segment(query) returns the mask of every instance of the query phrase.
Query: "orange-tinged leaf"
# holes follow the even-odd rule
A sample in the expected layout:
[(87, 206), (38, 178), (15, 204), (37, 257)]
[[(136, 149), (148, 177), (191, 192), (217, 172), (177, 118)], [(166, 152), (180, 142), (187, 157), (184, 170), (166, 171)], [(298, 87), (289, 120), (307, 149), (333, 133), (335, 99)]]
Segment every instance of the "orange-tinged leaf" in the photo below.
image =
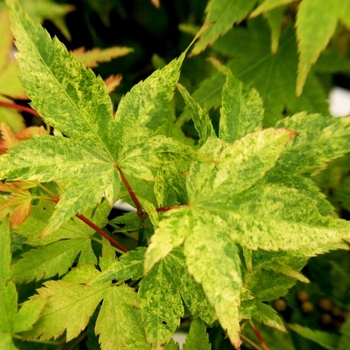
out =
[(115, 90), (120, 84), (122, 79), (122, 75), (120, 74), (116, 74), (118, 75), (112, 75), (108, 77), (105, 81), (106, 86), (108, 94), (109, 94)]
[(160, 0), (151, 0), (151, 2), (158, 10), (160, 7)]
[(24, 129), (17, 133), (16, 136), (17, 139), (22, 140), (28, 139), (35, 135), (43, 135), (48, 134), (48, 132), (43, 126), (37, 127), (39, 126), (32, 126)]
[(31, 202), (31, 198), (23, 198), (22, 196), (21, 200), (23, 200), (14, 208), (9, 217), (9, 221), (12, 229), (17, 227), (24, 223), (27, 218), (29, 217), (31, 208), (32, 206)]
[(13, 133), (8, 125), (4, 123), (1, 123), (0, 126), (0, 130), (4, 145), (6, 148), (7, 149), (8, 149), (18, 144), (19, 142), (16, 137)]
[(83, 47), (73, 50), (74, 55), (87, 67), (93, 68), (97, 67), (99, 62), (108, 62), (115, 58), (119, 57), (124, 56), (133, 51), (131, 48), (118, 46), (114, 46), (106, 49), (95, 48), (91, 50), (85, 51), (85, 48)]

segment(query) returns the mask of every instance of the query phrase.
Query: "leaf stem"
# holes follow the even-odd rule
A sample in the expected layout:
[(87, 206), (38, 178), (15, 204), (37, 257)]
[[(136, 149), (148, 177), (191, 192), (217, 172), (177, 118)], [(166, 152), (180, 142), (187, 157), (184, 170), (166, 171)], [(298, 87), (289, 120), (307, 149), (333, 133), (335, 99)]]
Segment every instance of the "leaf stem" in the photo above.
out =
[(38, 186), (41, 188), (47, 193), (53, 197), (56, 202), (58, 202), (59, 198), (59, 196), (44, 186), (39, 182), (37, 182)]
[(249, 323), (253, 330), (260, 343), (261, 344), (263, 349), (265, 350), (269, 350), (269, 349), (263, 338), (258, 330), (254, 324), (252, 320), (249, 320)]
[(97, 232), (108, 240), (112, 243), (118, 248), (122, 250), (124, 252), (128, 252), (128, 248), (127, 248), (116, 240), (102, 229), (96, 225), (82, 214), (76, 214), (77, 217), (92, 228)]
[(115, 165), (115, 166), (119, 173), (122, 181), (124, 184), (127, 190), (135, 205), (137, 210), (137, 214), (139, 217), (143, 217), (143, 218), (147, 216), (147, 214), (143, 212), (141, 205), (138, 199), (132, 189), (129, 183), (124, 174), (118, 165)]
[(6, 101), (0, 100), (0, 106), (8, 107), (11, 108), (16, 109), (21, 111), (26, 112), (41, 118), (41, 117), (38, 112), (37, 112), (33, 109), (29, 107), (23, 106), (12, 102), (8, 102)]
[(252, 347), (257, 350), (262, 350), (262, 349), (247, 337), (242, 334), (240, 334), (241, 339), (242, 339)]

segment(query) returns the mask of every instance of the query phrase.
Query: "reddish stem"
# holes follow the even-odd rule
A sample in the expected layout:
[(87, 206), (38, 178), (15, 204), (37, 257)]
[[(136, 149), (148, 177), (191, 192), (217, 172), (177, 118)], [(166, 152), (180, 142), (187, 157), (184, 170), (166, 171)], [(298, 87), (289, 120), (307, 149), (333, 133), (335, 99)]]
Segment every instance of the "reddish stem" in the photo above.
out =
[(249, 322), (255, 334), (258, 339), (264, 350), (269, 350), (268, 346), (267, 345), (262, 337), (260, 333), (252, 321), (250, 320)]
[[(128, 249), (129, 248), (127, 248), (112, 237), (96, 225), (82, 214), (76, 214), (77, 217), (97, 232), (104, 237), (118, 248), (127, 253)], [(59, 199), (59, 196), (40, 184), (39, 184), (45, 191), (54, 197), (55, 198), (47, 198), (47, 199), (52, 201), (53, 202), (58, 203)]]
[(140, 203), (138, 199), (132, 189), (130, 185), (122, 171), (117, 164), (115, 166), (119, 173), (122, 181), (124, 184), (126, 188), (136, 207), (138, 216), (144, 218), (146, 214), (143, 211)]
[(112, 237), (96, 225), (91, 221), (84, 216), (80, 214), (76, 214), (77, 217), (92, 228), (97, 232), (108, 240), (112, 243), (118, 248), (125, 252), (129, 251), (128, 250), (128, 248), (127, 248)]
[(0, 105), (11, 108), (26, 112), (41, 118), (41, 117), (38, 112), (29, 107), (24, 106), (14, 103), (1, 100), (0, 101)]
[(186, 204), (184, 205), (179, 205), (169, 206), (158, 208), (155, 210), (158, 212), (164, 212), (174, 209), (176, 209), (190, 207), (190, 204)]

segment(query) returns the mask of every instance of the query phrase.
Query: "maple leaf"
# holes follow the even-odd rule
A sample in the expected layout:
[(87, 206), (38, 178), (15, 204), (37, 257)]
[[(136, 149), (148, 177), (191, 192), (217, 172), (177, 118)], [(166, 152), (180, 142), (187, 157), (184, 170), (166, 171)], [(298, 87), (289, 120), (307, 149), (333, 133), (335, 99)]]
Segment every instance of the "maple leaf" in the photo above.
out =
[[(298, 112), (304, 111), (328, 114), (327, 98), (324, 90), (314, 73), (310, 73), (306, 81), (304, 90), (300, 97), (295, 96), (297, 69), (298, 61), (297, 50), (295, 42), (295, 35), (291, 26), (287, 27), (282, 33), (279, 48), (276, 54), (272, 54), (270, 48), (270, 35), (265, 23), (261, 18), (249, 20), (247, 28), (235, 28), (219, 39), (213, 45), (213, 49), (231, 58), (227, 65), (231, 70), (235, 77), (258, 91), (264, 103), (264, 123), (266, 127), (274, 125), (281, 118), (283, 113), (291, 115)], [(220, 107), (221, 101), (221, 93), (225, 78), (221, 73), (217, 73), (210, 77), (205, 79), (193, 94), (193, 98), (203, 107), (207, 109)]]
[[(146, 340), (145, 332), (142, 326), (140, 304), (138, 296), (135, 290), (123, 284), (116, 285), (98, 276), (104, 274), (91, 264), (84, 264), (74, 268), (60, 281), (48, 281), (44, 287), (38, 290), (38, 294), (27, 301), (28, 306), (39, 300), (43, 300), (47, 302), (46, 306), (43, 310), (40, 318), (31, 331), (24, 334), (25, 339), (33, 339), (38, 337), (42, 339), (58, 338), (65, 330), (67, 341), (76, 337), (87, 325), (98, 303), (102, 301), (102, 307), (95, 312), (96, 318), (95, 332), (99, 337), (99, 341), (102, 349), (121, 349), (132, 350), (153, 348)], [(105, 271), (115, 260), (115, 253), (108, 242), (104, 241), (100, 261), (100, 268)], [(60, 320), (55, 323), (56, 314), (60, 314)]]
[(193, 317), (198, 317), (210, 324), (214, 321), (215, 317), (212, 309), (204, 295), (203, 291), (200, 285), (195, 282), (193, 278), (188, 272), (183, 253), (181, 249), (175, 250), (164, 259), (157, 263), (141, 281), (139, 290), (140, 304), (142, 313), (142, 317), (148, 341), (153, 344), (162, 344), (168, 342), (179, 324), (180, 318), (184, 313), (184, 303), (190, 311)]
[(188, 334), (186, 338), (186, 341), (183, 347), (183, 350), (196, 350), (194, 349), (210, 350), (211, 346), (209, 342), (208, 335), (206, 331), (206, 326), (204, 322), (198, 319), (194, 319), (191, 323), (190, 329)]
[[(49, 234), (55, 230), (65, 221), (99, 202), (103, 194), (111, 205), (116, 201), (120, 190), (120, 171), (126, 171), (132, 178), (136, 160), (140, 167), (134, 176), (143, 176), (141, 171), (157, 158), (157, 154), (180, 154), (191, 158), (196, 155), (195, 151), (175, 140), (156, 134), (167, 120), (167, 116), (164, 112), (172, 98), (181, 65), (185, 55), (183, 54), (161, 70), (157, 71), (144, 81), (133, 87), (131, 91), (122, 98), (114, 119), (112, 113), (111, 102), (102, 80), (96, 77), (91, 70), (87, 69), (55, 39), (52, 40), (41, 26), (32, 22), (15, 1), (9, 1), (16, 43), (20, 52), (19, 59), (23, 83), (35, 109), (42, 115), (47, 122), (68, 137), (46, 136), (36, 137), (11, 149), (8, 154), (1, 157), (0, 176), (8, 180), (23, 179), (33, 179), (46, 182), (52, 181), (65, 182), (65, 190), (42, 236)], [(141, 143), (148, 149), (143, 156), (138, 149)], [(90, 174), (100, 174), (97, 179)], [(54, 52), (54, 61), (50, 52)]]
[(155, 348), (146, 341), (145, 332), (142, 325), (141, 313), (139, 307), (139, 302), (137, 294), (133, 289), (125, 285), (122, 285), (118, 287), (110, 288), (104, 297), (103, 303), (96, 322), (95, 332), (99, 335), (99, 340), (102, 349), (138, 349), (142, 350), (153, 349)]
[(249, 16), (249, 18), (253, 18), (258, 16), (263, 13), (284, 5), (285, 5), (297, 0), (264, 0), (254, 11), (253, 10)]
[(205, 24), (214, 23), (203, 35), (195, 45), (192, 51), (193, 54), (197, 54), (204, 50), (207, 46), (212, 44), (218, 37), (226, 33), (235, 23), (239, 23), (247, 16), (254, 6), (257, 0), (239, 0), (235, 1), (229, 0), (210, 0), (208, 3), (205, 11), (206, 15)]
[[(151, 239), (151, 243), (146, 254), (145, 265), (146, 272), (157, 261), (165, 256), (175, 247), (185, 242), (186, 263), (196, 280), (202, 284), (208, 299), (216, 309), (218, 318), (228, 333), (232, 342), (238, 347), (239, 341), (238, 310), (240, 303), (239, 287), (242, 283), (240, 278), (239, 259), (235, 250), (235, 242), (249, 249), (279, 250), (279, 249), (296, 251), (303, 249), (305, 255), (319, 252), (318, 248), (329, 243), (339, 242), (348, 235), (349, 225), (346, 221), (322, 217), (317, 211), (314, 200), (305, 195), (283, 185), (258, 183), (278, 160), (287, 143), (292, 137), (291, 132), (285, 129), (268, 129), (249, 134), (232, 144), (227, 144), (221, 140), (210, 137), (200, 150), (215, 161), (211, 163), (193, 162), (186, 184), (189, 200), (189, 206), (165, 213)], [(223, 269), (216, 267), (227, 256)], [(231, 295), (229, 305), (222, 300), (227, 300), (227, 295)], [(208, 242), (215, 240), (215, 250)], [(217, 280), (213, 284), (213, 275)], [(197, 258), (205, 255), (205, 259)], [(221, 298), (217, 297), (223, 293)]]
[(126, 47), (113, 46), (115, 47), (110, 47), (105, 49), (95, 48), (91, 50), (85, 51), (85, 47), (81, 47), (72, 51), (75, 56), (87, 67), (93, 68), (98, 67), (98, 62), (108, 62), (115, 58), (124, 56), (128, 54), (134, 50), (130, 48)]
[(17, 296), (17, 292), (14, 283), (10, 279), (11, 248), (10, 231), (8, 222), (5, 220), (0, 223), (1, 248), (0, 257), (1, 261), (0, 276), (0, 336), (0, 347), (4, 349), (18, 349), (13, 342), (13, 334), (25, 331), (29, 331), (34, 323), (38, 320), (40, 314), (46, 303), (46, 300), (36, 301), (30, 304), (25, 302), (18, 311)]
[(298, 10), (296, 22), (296, 30), (298, 42), (298, 50), (300, 55), (298, 69), (298, 74), (296, 88), (297, 96), (301, 95), (306, 79), (311, 67), (316, 61), (320, 54), (325, 48), (335, 32), (339, 19), (349, 25), (349, 19), (347, 18), (350, 12), (350, 1), (344, 1), (320, 2), (316, 0), (303, 0), (300, 5)]
[[(34, 206), (32, 210), (31, 215), (25, 223), (16, 229), (16, 232), (27, 238), (26, 244), (39, 247), (31, 249), (23, 254), (21, 258), (12, 266), (12, 279), (20, 283), (49, 278), (56, 275), (61, 276), (66, 273), (76, 260), (78, 265), (97, 263), (97, 259), (93, 251), (91, 243), (91, 238), (95, 231), (76, 218), (75, 218), (64, 224), (55, 232), (51, 235), (43, 239), (38, 238), (43, 229), (46, 225), (54, 210), (54, 204), (46, 201), (41, 201), (38, 205)], [(109, 211), (109, 205), (104, 203), (95, 209), (93, 218), (91, 212), (86, 213), (86, 217), (93, 219), (96, 224), (102, 226), (105, 222), (105, 218)]]

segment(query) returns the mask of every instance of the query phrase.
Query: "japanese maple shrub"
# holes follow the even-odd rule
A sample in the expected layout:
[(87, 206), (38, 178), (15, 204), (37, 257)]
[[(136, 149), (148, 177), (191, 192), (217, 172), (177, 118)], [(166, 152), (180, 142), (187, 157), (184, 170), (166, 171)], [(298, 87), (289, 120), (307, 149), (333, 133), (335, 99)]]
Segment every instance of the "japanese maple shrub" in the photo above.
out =
[[(307, 278), (300, 272), (311, 256), (348, 246), (343, 242), (350, 238), (350, 223), (337, 218), (332, 206), (311, 179), (311, 175), (324, 167), (325, 163), (350, 151), (350, 119), (303, 113), (284, 118), (265, 129), (263, 102), (257, 91), (238, 80), (229, 68), (213, 59), (214, 65), (224, 81), (218, 130), (214, 128), (208, 113), (178, 81), (186, 52), (136, 85), (121, 99), (115, 115), (103, 81), (74, 57), (56, 38), (52, 39), (42, 27), (29, 19), (15, 0), (8, 0), (21, 74), (20, 78), (33, 108), (54, 130), (53, 135), (38, 135), (11, 147), (0, 159), (0, 190), (8, 195), (2, 199), (0, 291), (1, 312), (0, 323), (0, 349), (24, 348), (26, 341), (62, 346), (88, 338), (91, 348), (112, 349), (179, 349), (172, 338), (183, 317), (192, 320), (185, 350), (210, 349), (206, 329), (219, 321), (235, 348), (239, 348), (242, 340), (253, 342), (240, 332), (244, 320), (255, 320), (285, 332), (285, 326), (278, 314), (266, 302), (284, 295), (299, 280), (307, 283)], [(172, 100), (176, 88), (182, 96), (199, 137), (190, 143), (173, 119)], [(111, 206), (120, 198), (135, 205), (136, 210), (121, 217), (109, 218)], [(25, 251), (11, 263), (11, 239), (25, 239)], [(18, 299), (17, 291), (25, 284), (32, 285), (37, 280), (36, 290), (26, 301)], [(111, 233), (125, 232), (125, 237)]]

